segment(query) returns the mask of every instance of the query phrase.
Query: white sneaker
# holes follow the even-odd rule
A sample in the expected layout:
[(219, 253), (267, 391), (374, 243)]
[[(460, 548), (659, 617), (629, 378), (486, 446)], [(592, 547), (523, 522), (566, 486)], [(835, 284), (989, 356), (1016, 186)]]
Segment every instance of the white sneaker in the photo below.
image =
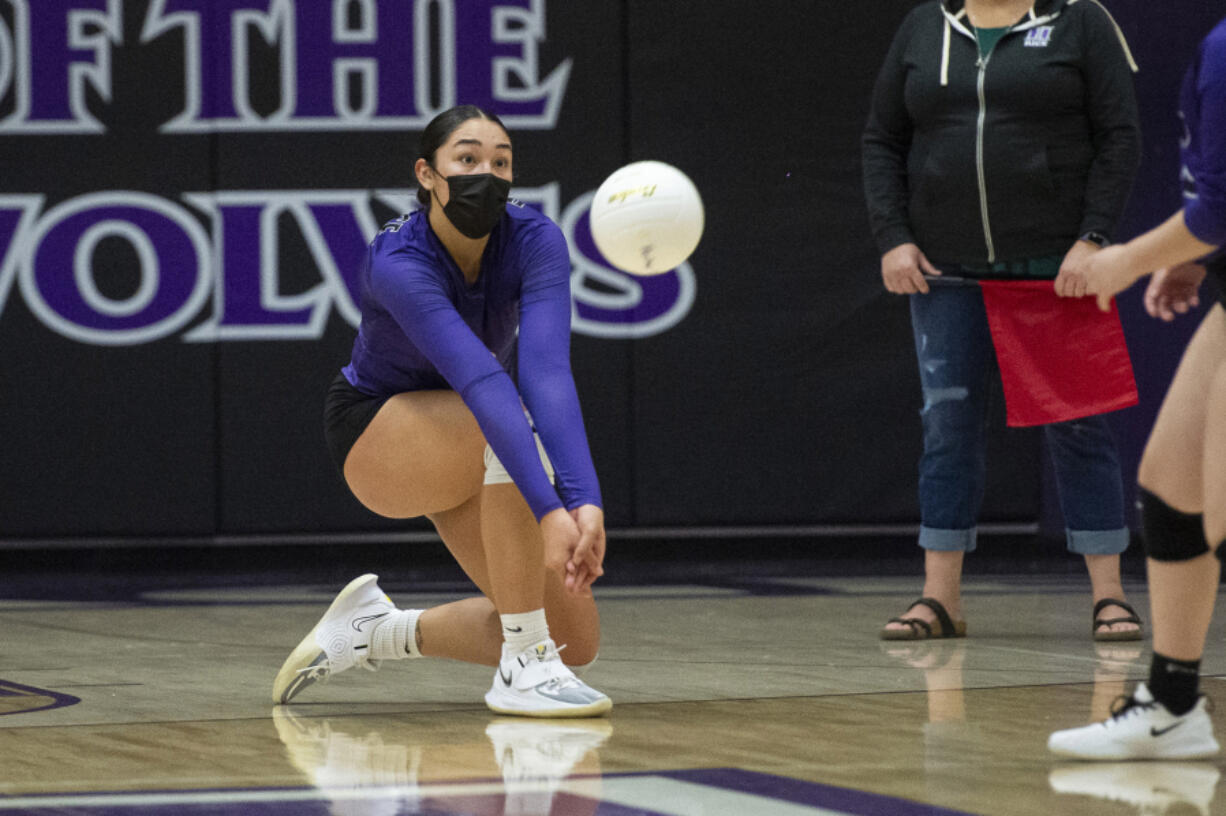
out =
[(502, 657), (491, 688), (484, 697), (488, 707), (497, 713), (535, 717), (579, 717), (596, 716), (606, 712), (613, 706), (610, 698), (580, 681), (563, 662), (553, 641), (547, 639), (517, 655), (509, 654), (504, 643)]
[(1053, 769), (1048, 778), (1053, 792), (1064, 794), (1079, 794), (1130, 805), (1144, 813), (1161, 814), (1180, 804), (1192, 807), (1202, 816), (1208, 816), (1221, 772), (1211, 765), (1159, 762), (1124, 762), (1116, 763), (1079, 764)]
[(351, 581), (339, 594), (311, 632), (303, 639), (286, 660), (275, 679), (272, 692), (273, 703), (286, 704), (308, 686), (357, 665), (372, 672), (378, 668), (378, 662), (368, 658), (372, 633), (377, 622), (396, 610), (394, 605), (378, 586), (376, 574), (366, 574)]
[(1193, 709), (1181, 716), (1172, 715), (1162, 704), (1155, 702), (1145, 684), (1141, 683), (1123, 705), (1106, 721), (1082, 727), (1054, 732), (1048, 739), (1048, 749), (1061, 757), (1092, 760), (1159, 759), (1194, 759), (1214, 756), (1220, 751), (1207, 710), (1207, 697), (1201, 696)]

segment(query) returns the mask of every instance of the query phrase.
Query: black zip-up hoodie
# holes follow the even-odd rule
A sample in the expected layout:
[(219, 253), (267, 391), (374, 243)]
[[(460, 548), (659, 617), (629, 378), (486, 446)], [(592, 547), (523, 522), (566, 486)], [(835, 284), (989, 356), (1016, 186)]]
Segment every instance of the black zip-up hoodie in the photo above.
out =
[(975, 265), (1066, 253), (1081, 235), (1094, 231), (1110, 238), (1122, 214), (1140, 158), (1140, 132), (1131, 71), (1136, 69), (1121, 32), (1098, 0), (1037, 0), (1031, 12), (1007, 32), (983, 60), (962, 0), (935, 0), (916, 7), (902, 22), (878, 77), (863, 141), (863, 167), (869, 214), (875, 239), (882, 254), (904, 242), (915, 242), (931, 261)]

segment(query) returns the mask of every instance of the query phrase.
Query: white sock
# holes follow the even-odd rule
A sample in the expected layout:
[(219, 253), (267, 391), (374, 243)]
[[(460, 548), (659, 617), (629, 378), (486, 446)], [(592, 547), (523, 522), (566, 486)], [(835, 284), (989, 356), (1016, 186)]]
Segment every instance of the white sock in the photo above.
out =
[(549, 638), (549, 633), (544, 608), (531, 611), (530, 612), (500, 615), (504, 640), (510, 654), (518, 654)]
[(369, 659), (376, 660), (391, 660), (422, 657), (416, 642), (418, 619), (425, 610), (411, 609), (393, 611), (373, 630)]

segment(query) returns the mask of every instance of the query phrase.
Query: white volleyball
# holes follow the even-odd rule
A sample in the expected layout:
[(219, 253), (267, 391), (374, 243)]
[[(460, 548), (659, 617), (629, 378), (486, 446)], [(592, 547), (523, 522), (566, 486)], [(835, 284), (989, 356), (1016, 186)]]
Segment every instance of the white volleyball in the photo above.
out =
[(698, 245), (704, 229), (705, 211), (697, 188), (683, 172), (668, 164), (657, 161), (639, 161), (625, 166), (612, 173), (597, 189), (590, 208), (590, 229), (597, 248), (614, 267), (636, 275), (653, 275), (668, 272), (686, 261)]

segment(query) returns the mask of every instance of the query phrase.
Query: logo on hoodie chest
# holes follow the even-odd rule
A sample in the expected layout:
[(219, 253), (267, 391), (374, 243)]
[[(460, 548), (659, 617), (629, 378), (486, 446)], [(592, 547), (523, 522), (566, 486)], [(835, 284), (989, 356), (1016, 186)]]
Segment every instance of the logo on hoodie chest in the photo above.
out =
[(1050, 42), (1054, 26), (1039, 26), (1028, 31), (1024, 43), (1025, 47), (1047, 47)]

